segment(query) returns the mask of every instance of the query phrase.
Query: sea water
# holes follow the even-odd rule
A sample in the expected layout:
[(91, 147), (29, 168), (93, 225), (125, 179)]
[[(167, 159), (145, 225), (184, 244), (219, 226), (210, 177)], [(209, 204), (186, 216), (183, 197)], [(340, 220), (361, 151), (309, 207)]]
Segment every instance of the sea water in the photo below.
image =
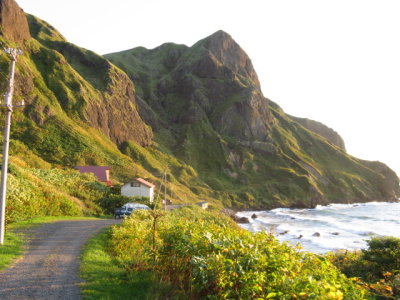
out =
[[(295, 244), (300, 243), (305, 250), (317, 253), (322, 253), (334, 250), (343, 249), (363, 249), (367, 247), (366, 241), (375, 236), (391, 236), (400, 237), (400, 203), (372, 202), (367, 203), (353, 204), (333, 204), (325, 206), (318, 206), (313, 209), (297, 209), (279, 208), (268, 211), (249, 211), (236, 213), (240, 217), (246, 217), (250, 220), (250, 224), (241, 224), (242, 227), (252, 232), (263, 231), (273, 232), (280, 241), (285, 241)], [(258, 218), (252, 218), (254, 213)]]

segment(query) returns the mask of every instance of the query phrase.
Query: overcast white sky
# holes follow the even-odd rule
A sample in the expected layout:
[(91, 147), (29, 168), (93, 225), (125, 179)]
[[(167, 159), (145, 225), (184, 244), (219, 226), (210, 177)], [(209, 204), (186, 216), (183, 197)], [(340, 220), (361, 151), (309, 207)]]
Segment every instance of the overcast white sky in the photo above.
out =
[(400, 93), (400, 0), (204, 0), (200, 1), (184, 0), (83, 0), (62, 1), (58, 0), (16, 0), (24, 10), (49, 22), (71, 42), (101, 54), (119, 51), (139, 46), (153, 48), (165, 42), (172, 42), (190, 45), (220, 29), (229, 33), (249, 55), (258, 74), (265, 96), (278, 103), (286, 112), (299, 117), (307, 117), (321, 122), (336, 130), (344, 139), (349, 153), (363, 159), (383, 161), (400, 174), (399, 131)]

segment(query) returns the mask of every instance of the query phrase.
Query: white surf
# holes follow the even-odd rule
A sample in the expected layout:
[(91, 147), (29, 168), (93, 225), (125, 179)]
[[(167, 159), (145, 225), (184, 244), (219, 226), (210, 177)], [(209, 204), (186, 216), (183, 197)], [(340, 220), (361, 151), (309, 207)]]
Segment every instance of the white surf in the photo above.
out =
[[(366, 241), (374, 236), (391, 236), (400, 237), (400, 203), (374, 202), (369, 203), (351, 204), (333, 204), (326, 206), (318, 206), (314, 209), (297, 209), (279, 208), (268, 211), (248, 211), (236, 213), (240, 217), (246, 217), (250, 220), (250, 224), (240, 224), (243, 228), (255, 232), (263, 230), (273, 232), (280, 241), (285, 241), (295, 244), (300, 243), (305, 250), (317, 253), (322, 253), (334, 250), (343, 249), (362, 249), (367, 247)], [(254, 213), (258, 218), (252, 218)]]

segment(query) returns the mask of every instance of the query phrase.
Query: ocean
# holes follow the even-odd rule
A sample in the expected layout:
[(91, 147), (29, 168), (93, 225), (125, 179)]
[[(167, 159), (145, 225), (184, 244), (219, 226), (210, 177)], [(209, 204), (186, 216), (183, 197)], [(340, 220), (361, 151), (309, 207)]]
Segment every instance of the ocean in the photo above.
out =
[[(366, 241), (373, 236), (391, 236), (400, 237), (400, 203), (374, 202), (367, 203), (347, 204), (333, 204), (325, 206), (318, 206), (314, 209), (297, 209), (279, 208), (268, 211), (246, 211), (236, 213), (240, 217), (246, 217), (250, 220), (250, 224), (239, 224), (244, 228), (252, 232), (263, 231), (273, 232), (280, 241), (286, 241), (294, 245), (300, 243), (305, 250), (316, 253), (323, 253), (334, 250), (343, 249), (362, 249), (367, 247)], [(252, 214), (256, 214), (257, 218), (252, 218)]]

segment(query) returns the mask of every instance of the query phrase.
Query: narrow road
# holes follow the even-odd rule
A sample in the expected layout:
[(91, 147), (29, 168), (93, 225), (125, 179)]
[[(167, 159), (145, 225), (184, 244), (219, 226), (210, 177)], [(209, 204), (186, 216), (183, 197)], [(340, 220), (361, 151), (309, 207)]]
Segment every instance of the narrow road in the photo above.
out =
[(0, 272), (0, 299), (30, 299), (81, 299), (79, 284), (81, 281), (78, 275), (79, 267), (79, 258), (82, 247), (88, 239), (96, 233), (102, 228), (110, 225), (120, 223), (119, 220), (110, 220), (92, 220), (62, 221), (45, 224), (37, 228), (33, 231), (34, 235), (29, 247), (23, 258), (12, 267), (6, 270)]

